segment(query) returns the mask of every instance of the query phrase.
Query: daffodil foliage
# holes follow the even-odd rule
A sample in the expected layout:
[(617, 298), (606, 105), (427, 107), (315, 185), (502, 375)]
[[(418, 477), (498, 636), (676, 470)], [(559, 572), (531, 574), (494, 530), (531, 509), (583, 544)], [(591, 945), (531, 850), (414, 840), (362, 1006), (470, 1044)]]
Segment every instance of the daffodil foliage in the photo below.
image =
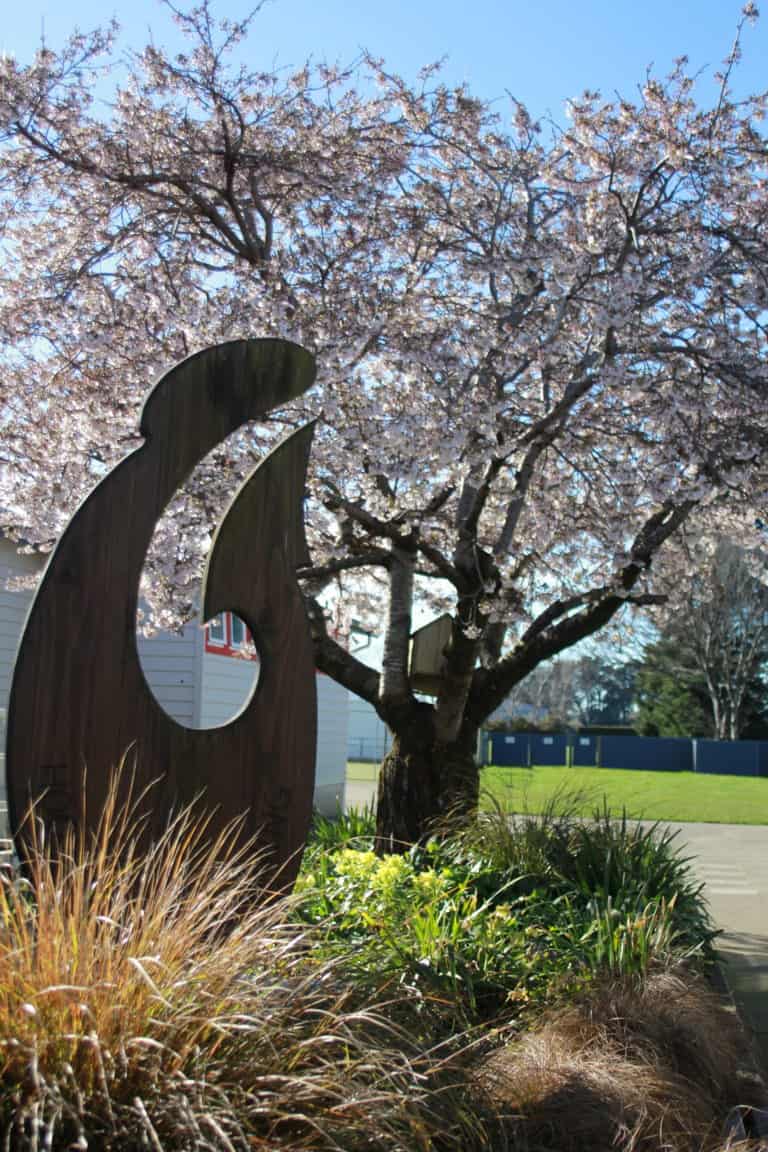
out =
[[(0, 346), (2, 387), (0, 504), (5, 528), (32, 542), (53, 540), (97, 476), (136, 445), (140, 402), (151, 380), (174, 361), (208, 344), (246, 336), (283, 335), (313, 350), (319, 378), (305, 405), (230, 440), (201, 465), (160, 526), (147, 565), (147, 596), (161, 625), (190, 613), (208, 539), (227, 495), (278, 431), (312, 414), (318, 418), (307, 511), (311, 566), (301, 570), (320, 668), (374, 704), (404, 742), (414, 731), (443, 797), (452, 791), (434, 750), (467, 746), (483, 719), (536, 664), (684, 583), (687, 552), (674, 544), (683, 524), (701, 539), (724, 529), (747, 540), (764, 507), (768, 421), (765, 323), (768, 277), (765, 94), (737, 100), (731, 87), (742, 27), (756, 12), (748, 4), (709, 105), (698, 103), (685, 59), (624, 97), (587, 92), (569, 105), (563, 127), (539, 124), (518, 101), (492, 108), (463, 88), (448, 88), (430, 67), (411, 85), (368, 56), (349, 70), (310, 64), (294, 74), (255, 71), (247, 64), (250, 22), (218, 21), (207, 3), (175, 15), (188, 40), (181, 55), (151, 43), (112, 72), (115, 28), (74, 35), (63, 49), (0, 63)], [(453, 619), (439, 694), (430, 704), (415, 699), (407, 665), (412, 605), (420, 595)], [(382, 672), (364, 667), (333, 636), (339, 610), (374, 623), (386, 634)]]

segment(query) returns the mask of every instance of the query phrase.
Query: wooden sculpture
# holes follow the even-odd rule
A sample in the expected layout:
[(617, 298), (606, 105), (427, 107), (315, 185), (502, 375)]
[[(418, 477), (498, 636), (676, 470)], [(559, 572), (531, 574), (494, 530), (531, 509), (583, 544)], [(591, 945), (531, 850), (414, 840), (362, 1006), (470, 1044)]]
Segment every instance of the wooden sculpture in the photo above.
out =
[(113, 770), (130, 747), (136, 773), (134, 793), (155, 779), (145, 804), (148, 837), (160, 833), (171, 811), (199, 796), (212, 816), (211, 836), (230, 820), (245, 812), (244, 834), (256, 834), (286, 884), (294, 877), (311, 816), (316, 740), (316, 692), (311, 643), (294, 567), (306, 557), (302, 504), (312, 428), (306, 425), (275, 448), (244, 482), (220, 524), (211, 549), (203, 589), (203, 619), (231, 609), (250, 627), (262, 660), (255, 692), (240, 714), (225, 727), (202, 731), (183, 728), (163, 711), (145, 681), (137, 653), (136, 616), (139, 580), (154, 528), (169, 501), (201, 458), (241, 425), (304, 393), (314, 381), (314, 360), (304, 349), (281, 340), (250, 340), (218, 345), (188, 358), (162, 377), (145, 401), (140, 426), (145, 443), (108, 473), (80, 506), (52, 553), (29, 613), (17, 656), (8, 710), (7, 763), (9, 814), (20, 858), (26, 852), (24, 816), (31, 798), (42, 796), (37, 812), (59, 832), (67, 823), (97, 824)]

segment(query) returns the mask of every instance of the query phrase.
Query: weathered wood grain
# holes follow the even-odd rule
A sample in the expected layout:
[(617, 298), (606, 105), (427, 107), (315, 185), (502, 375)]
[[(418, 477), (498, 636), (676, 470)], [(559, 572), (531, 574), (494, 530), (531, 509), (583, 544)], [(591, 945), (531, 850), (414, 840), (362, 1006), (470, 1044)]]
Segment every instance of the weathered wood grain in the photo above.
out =
[(171, 369), (149, 394), (140, 421), (145, 443), (113, 469), (82, 503), (53, 552), (29, 612), (16, 662), (8, 710), (7, 763), (9, 813), (20, 856), (26, 850), (22, 820), (30, 799), (45, 792), (38, 813), (57, 828), (81, 820), (84, 768), (86, 824), (94, 827), (102, 810), (110, 774), (130, 747), (136, 767), (136, 790), (157, 779), (144, 805), (148, 837), (160, 833), (171, 810), (201, 794), (206, 808), (212, 811), (211, 836), (229, 820), (245, 812), (244, 835), (257, 834), (285, 883), (294, 877), (311, 815), (316, 739), (315, 677), (308, 627), (293, 570), (305, 554), (302, 503), (312, 426), (299, 429), (264, 459), (239, 490), (222, 521), (212, 546), (204, 587), (204, 618), (230, 609), (244, 620), (256, 639), (262, 662), (256, 690), (240, 714), (225, 727), (203, 731), (184, 729), (163, 711), (146, 683), (138, 658), (135, 629), (139, 579), (154, 529), (167, 504), (200, 459), (239, 426), (302, 394), (313, 383), (315, 362), (304, 349), (280, 340), (237, 341), (205, 350)]

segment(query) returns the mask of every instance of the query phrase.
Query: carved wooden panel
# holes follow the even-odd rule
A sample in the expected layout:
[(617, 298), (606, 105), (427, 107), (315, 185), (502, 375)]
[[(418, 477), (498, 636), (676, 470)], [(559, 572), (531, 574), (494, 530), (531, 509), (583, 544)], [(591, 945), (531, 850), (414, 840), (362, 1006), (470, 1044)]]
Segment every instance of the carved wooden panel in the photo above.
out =
[(39, 812), (56, 827), (81, 819), (81, 786), (85, 767), (87, 822), (95, 826), (104, 803), (110, 772), (131, 745), (135, 750), (137, 791), (159, 777), (147, 800), (148, 836), (159, 833), (170, 810), (202, 793), (213, 815), (212, 836), (231, 818), (247, 812), (245, 834), (257, 834), (287, 883), (295, 874), (311, 816), (316, 742), (315, 674), (308, 627), (294, 572), (297, 561), (305, 557), (302, 504), (312, 427), (308, 425), (281, 442), (244, 482), (220, 524), (211, 549), (204, 584), (204, 619), (230, 609), (243, 619), (254, 636), (262, 658), (256, 691), (241, 713), (225, 727), (202, 731), (183, 728), (164, 712), (147, 685), (138, 658), (135, 628), (139, 580), (154, 528), (169, 501), (201, 458), (239, 426), (304, 393), (314, 381), (314, 360), (304, 349), (281, 340), (237, 341), (210, 348), (177, 365), (159, 381), (146, 399), (140, 423), (145, 443), (107, 474), (78, 509), (52, 554), (28, 616), (17, 657), (8, 710), (7, 765), (9, 812), (20, 856), (25, 851), (20, 823), (31, 797), (45, 793)]

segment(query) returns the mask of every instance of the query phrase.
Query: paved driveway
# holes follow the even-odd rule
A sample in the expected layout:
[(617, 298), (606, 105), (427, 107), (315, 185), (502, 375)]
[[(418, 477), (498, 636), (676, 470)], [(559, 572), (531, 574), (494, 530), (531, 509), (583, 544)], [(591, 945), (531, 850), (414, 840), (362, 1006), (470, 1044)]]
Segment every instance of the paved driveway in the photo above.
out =
[(718, 942), (718, 951), (724, 962), (723, 971), (733, 994), (753, 1030), (764, 1072), (768, 1077), (768, 826), (682, 824), (672, 826), (679, 830), (678, 841), (685, 855), (690, 856), (695, 874), (703, 883), (716, 925), (725, 932)]

